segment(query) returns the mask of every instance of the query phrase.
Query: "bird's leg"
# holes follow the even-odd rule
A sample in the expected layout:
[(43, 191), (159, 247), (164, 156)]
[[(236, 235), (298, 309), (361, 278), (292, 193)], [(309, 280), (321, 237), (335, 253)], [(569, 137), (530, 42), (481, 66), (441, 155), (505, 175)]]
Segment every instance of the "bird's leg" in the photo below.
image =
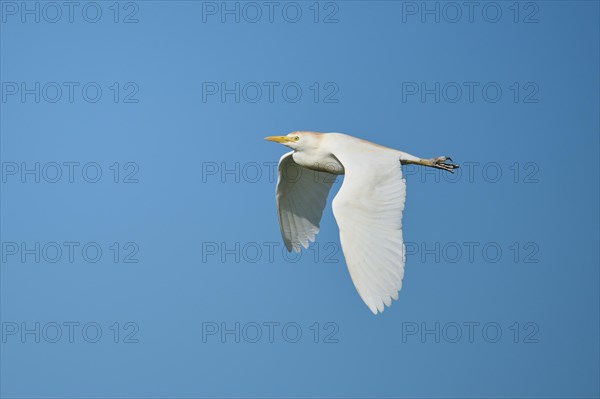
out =
[(441, 156), (436, 158), (428, 159), (422, 159), (403, 152), (400, 158), (401, 164), (413, 164), (441, 169), (449, 172), (454, 173), (454, 169), (459, 168), (459, 165), (451, 163), (452, 159), (447, 156)]

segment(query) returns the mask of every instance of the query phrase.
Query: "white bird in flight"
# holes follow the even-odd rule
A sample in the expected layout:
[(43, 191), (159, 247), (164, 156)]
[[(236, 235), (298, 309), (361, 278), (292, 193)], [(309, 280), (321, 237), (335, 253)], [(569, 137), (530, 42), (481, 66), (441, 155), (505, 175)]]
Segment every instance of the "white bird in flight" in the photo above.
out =
[(285, 145), (293, 150), (283, 155), (279, 161), (276, 194), (278, 215), (281, 232), (287, 250), (300, 252), (300, 246), (307, 248), (318, 232), (327, 197), (336, 175), (345, 175), (343, 184), (332, 203), (333, 212), (339, 228), (341, 244), (351, 278), (361, 298), (373, 313), (383, 312), (384, 308), (391, 305), (392, 299), (397, 300), (402, 284), (405, 260), (402, 230), (402, 214), (405, 202), (406, 188), (400, 164), (414, 164), (441, 169), (451, 172), (459, 166), (451, 163), (452, 159), (446, 156), (429, 159), (422, 159), (403, 152), (340, 133), (322, 133), (299, 131), (283, 136), (269, 136), (264, 139)]

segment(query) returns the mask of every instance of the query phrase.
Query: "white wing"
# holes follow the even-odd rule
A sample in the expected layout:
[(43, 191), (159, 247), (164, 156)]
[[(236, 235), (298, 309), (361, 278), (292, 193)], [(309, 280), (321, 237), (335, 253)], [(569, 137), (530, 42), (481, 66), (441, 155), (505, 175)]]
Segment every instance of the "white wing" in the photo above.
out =
[(300, 245), (307, 249), (310, 240), (314, 242), (316, 234), (319, 232), (321, 216), (325, 207), (328, 194), (335, 179), (335, 175), (323, 172), (319, 172), (300, 166), (292, 158), (293, 151), (282, 156), (279, 162), (278, 171), (278, 180), (276, 194), (278, 215), (281, 232), (286, 247), (289, 252), (294, 248), (296, 252), (300, 252)]
[(402, 215), (406, 193), (406, 185), (402, 175), (399, 158), (393, 154), (366, 152), (362, 153), (358, 151), (338, 156), (345, 169), (345, 177), (342, 187), (333, 201), (333, 212), (339, 227), (341, 245), (352, 280), (360, 296), (374, 314), (384, 311), (384, 304), (390, 307), (392, 299), (396, 299), (401, 288), (405, 262), (402, 232)]

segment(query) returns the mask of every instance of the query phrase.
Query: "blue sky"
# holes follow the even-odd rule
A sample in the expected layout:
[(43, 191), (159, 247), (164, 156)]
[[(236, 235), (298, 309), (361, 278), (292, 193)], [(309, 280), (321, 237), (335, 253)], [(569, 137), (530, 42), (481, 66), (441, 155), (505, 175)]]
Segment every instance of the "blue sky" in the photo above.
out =
[[(471, 9), (461, 3), (381, 1), (238, 3), (180, 1), (76, 2), (72, 8), (58, 3), (0, 2), (1, 266), (1, 397), (520, 397), (599, 397), (599, 344), (599, 153), (599, 6), (594, 1), (482, 2)], [(362, 303), (347, 273), (330, 204), (326, 208), (317, 242), (297, 259), (284, 251), (276, 218), (274, 166), (285, 149), (262, 138), (297, 130), (340, 131), (424, 157), (449, 155), (463, 167), (456, 176), (405, 167), (408, 191), (403, 223), (408, 255), (401, 298), (377, 318)]]

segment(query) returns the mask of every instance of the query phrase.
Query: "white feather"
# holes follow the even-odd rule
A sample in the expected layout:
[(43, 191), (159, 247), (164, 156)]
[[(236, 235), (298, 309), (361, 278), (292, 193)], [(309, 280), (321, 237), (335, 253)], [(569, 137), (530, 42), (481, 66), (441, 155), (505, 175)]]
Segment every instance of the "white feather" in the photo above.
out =
[(288, 251), (294, 250), (299, 253), (301, 245), (306, 249), (310, 242), (314, 242), (316, 235), (319, 231), (322, 214), (326, 204), (327, 197), (334, 180), (335, 176), (327, 173), (319, 172), (300, 166), (292, 158), (293, 151), (281, 156), (278, 167), (278, 180), (276, 192), (277, 206), (280, 227), (284, 243)]

